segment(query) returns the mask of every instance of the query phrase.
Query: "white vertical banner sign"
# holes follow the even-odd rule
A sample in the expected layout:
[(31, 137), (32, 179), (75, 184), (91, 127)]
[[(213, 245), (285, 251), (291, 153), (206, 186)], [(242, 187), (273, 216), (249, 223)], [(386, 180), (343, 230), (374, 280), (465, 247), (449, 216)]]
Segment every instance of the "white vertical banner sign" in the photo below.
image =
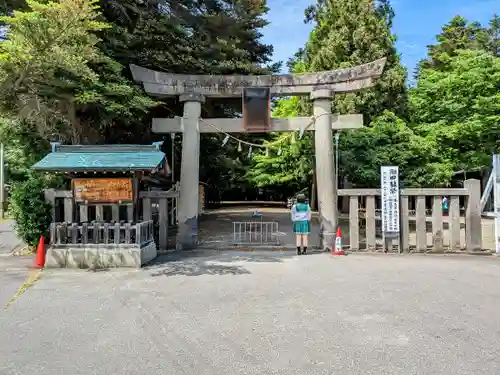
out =
[(400, 222), (399, 177), (399, 170), (397, 166), (381, 166), (381, 201), (382, 231), (385, 237), (398, 237), (400, 230)]
[(496, 253), (500, 255), (500, 155), (493, 155), (493, 200), (494, 204), (495, 224), (495, 241)]

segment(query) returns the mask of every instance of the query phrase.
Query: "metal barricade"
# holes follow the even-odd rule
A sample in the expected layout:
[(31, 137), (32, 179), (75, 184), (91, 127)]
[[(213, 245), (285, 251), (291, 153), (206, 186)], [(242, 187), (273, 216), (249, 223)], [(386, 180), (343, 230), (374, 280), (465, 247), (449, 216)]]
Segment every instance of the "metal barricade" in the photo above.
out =
[(242, 245), (280, 245), (280, 237), (281, 235), (278, 229), (278, 222), (251, 221), (249, 222), (233, 222), (233, 241), (235, 246)]

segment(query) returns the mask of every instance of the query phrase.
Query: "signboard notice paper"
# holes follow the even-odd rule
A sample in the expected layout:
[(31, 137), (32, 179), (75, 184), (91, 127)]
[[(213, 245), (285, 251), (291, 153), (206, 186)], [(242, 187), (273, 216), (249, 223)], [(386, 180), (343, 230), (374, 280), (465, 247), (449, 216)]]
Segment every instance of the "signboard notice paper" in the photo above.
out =
[(399, 198), (399, 171), (397, 166), (381, 166), (381, 200), (382, 208), (381, 212), (382, 216), (382, 231), (385, 233), (396, 234), (400, 232), (400, 223), (399, 219), (400, 215)]

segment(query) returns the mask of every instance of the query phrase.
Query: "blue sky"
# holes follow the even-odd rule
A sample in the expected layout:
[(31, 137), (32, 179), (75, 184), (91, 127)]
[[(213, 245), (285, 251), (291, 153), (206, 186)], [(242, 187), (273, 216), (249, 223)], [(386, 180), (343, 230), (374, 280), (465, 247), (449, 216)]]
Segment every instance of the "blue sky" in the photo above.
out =
[[(464, 16), (470, 21), (479, 21), (485, 25), (494, 13), (500, 13), (500, 0), (393, 0), (392, 5), (396, 14), (394, 21), (393, 31), (398, 37), (397, 47), (399, 52), (402, 56), (402, 60), (411, 75), (418, 61), (426, 55), (426, 46), (435, 42), (435, 35), (439, 33), (441, 27), (457, 14)], [(271, 23), (264, 31), (263, 42), (274, 45), (274, 61), (285, 61), (297, 51), (307, 40), (312, 27), (303, 23), (303, 10), (316, 0), (268, 0), (269, 11), (268, 18)]]

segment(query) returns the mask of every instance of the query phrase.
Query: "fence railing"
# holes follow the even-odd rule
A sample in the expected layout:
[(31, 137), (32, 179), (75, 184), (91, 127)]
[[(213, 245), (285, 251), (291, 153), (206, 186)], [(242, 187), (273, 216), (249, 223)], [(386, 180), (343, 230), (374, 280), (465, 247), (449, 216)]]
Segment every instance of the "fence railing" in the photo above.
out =
[(73, 223), (55, 222), (51, 224), (50, 233), (50, 238), (52, 246), (56, 247), (67, 246), (87, 246), (85, 247), (112, 245), (118, 246), (125, 245), (140, 247), (144, 246), (154, 241), (153, 228), (153, 220), (137, 223), (123, 222), (110, 222)]
[(175, 190), (171, 191), (142, 191), (139, 195), (139, 202), (134, 211), (134, 206), (130, 204), (95, 204), (95, 205), (75, 203), (73, 199), (73, 193), (69, 190), (63, 190), (47, 189), (45, 192), (45, 200), (52, 205), (52, 218), (55, 223), (81, 223), (102, 222), (124, 222), (147, 221), (152, 220), (154, 223), (154, 233), (160, 250), (166, 250), (168, 246), (168, 228), (177, 225), (178, 221), (178, 216), (177, 208), (179, 196), (179, 191)]
[(278, 222), (249, 221), (247, 222), (233, 222), (233, 245), (280, 245), (280, 235), (278, 227)]
[[(480, 201), (480, 182), (476, 180), (466, 180), (463, 188), (421, 189), (400, 189), (400, 240), (393, 240), (388, 246), (400, 246), (403, 253), (414, 249), (418, 252), (466, 249), (470, 251), (480, 250), (482, 246), (482, 231)], [(349, 247), (353, 252), (362, 248), (373, 250), (377, 248), (377, 227), (381, 220), (380, 214), (376, 208), (376, 201), (380, 199), (380, 189), (339, 189), (338, 196), (349, 197)], [(442, 197), (447, 197), (449, 202), (449, 210), (444, 213), (442, 207)], [(430, 199), (433, 204), (429, 214), (426, 203)], [(360, 208), (360, 199), (364, 199), (364, 207)], [(359, 239), (363, 233), (364, 243)], [(461, 211), (461, 200), (465, 209)]]

